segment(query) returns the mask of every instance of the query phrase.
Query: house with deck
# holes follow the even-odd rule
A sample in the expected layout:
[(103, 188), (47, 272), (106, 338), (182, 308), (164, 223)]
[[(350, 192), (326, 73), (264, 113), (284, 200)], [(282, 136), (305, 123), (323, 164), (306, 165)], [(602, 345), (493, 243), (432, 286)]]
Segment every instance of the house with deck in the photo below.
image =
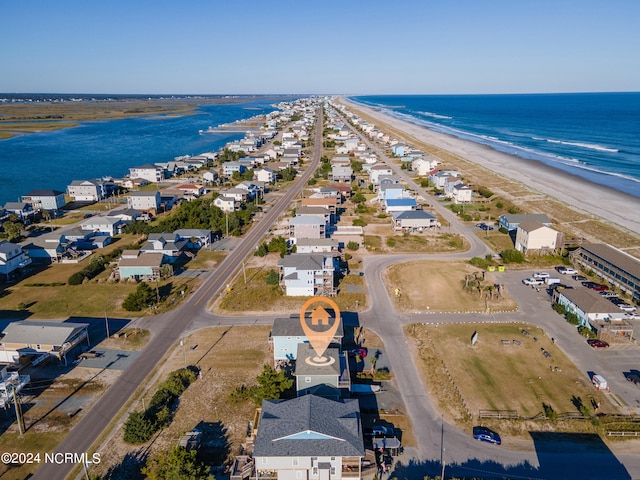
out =
[(131, 192), (127, 197), (127, 208), (138, 210), (142, 212), (149, 212), (155, 214), (159, 211), (161, 200), (161, 194), (159, 190), (153, 191), (139, 191)]
[(102, 200), (107, 197), (108, 193), (107, 184), (104, 180), (98, 179), (94, 179), (90, 180), (73, 180), (67, 187), (67, 194), (75, 201), (97, 202)]
[(40, 190), (33, 190), (20, 198), (22, 202), (31, 203), (33, 210), (41, 210), (54, 211), (66, 206), (65, 192), (48, 189), (42, 189)]
[(165, 177), (164, 172), (164, 168), (160, 166), (151, 164), (145, 164), (138, 166), (129, 168), (129, 177), (132, 179), (140, 178), (145, 180), (151, 183), (163, 181)]
[(314, 358), (318, 356), (310, 343), (298, 343), (294, 375), (296, 382), (296, 392), (298, 396), (313, 394), (336, 400), (349, 395), (350, 377), (347, 358), (339, 347), (328, 347), (321, 356), (328, 360), (320, 365), (314, 363)]
[(365, 453), (359, 403), (357, 399), (333, 400), (314, 395), (306, 395), (290, 400), (263, 400), (253, 451), (257, 480), (339, 480), (348, 478), (356, 480), (362, 478), (361, 464)]
[(536, 221), (529, 220), (519, 223), (516, 231), (515, 248), (519, 251), (526, 255), (535, 254), (549, 254), (554, 252), (557, 247), (561, 244), (561, 233)]
[(335, 295), (334, 278), (337, 267), (337, 259), (330, 255), (324, 254), (290, 254), (279, 260), (278, 264), (280, 268), (280, 284), (287, 296), (331, 296)]
[(149, 253), (143, 254), (137, 250), (124, 250), (118, 262), (117, 272), (117, 278), (124, 280), (132, 278), (137, 281), (154, 281), (161, 279), (161, 266), (163, 265), (165, 257), (163, 253)]
[[(298, 344), (303, 343), (310, 343), (302, 328), (299, 314), (293, 314), (289, 317), (282, 317), (274, 319), (274, 321), (270, 336), (270, 342), (272, 346), (274, 359), (274, 365), (281, 361), (296, 360), (298, 351)], [(344, 334), (343, 322), (339, 322), (335, 333), (329, 345), (337, 347), (341, 345)], [(307, 316), (311, 316), (309, 312)]]
[(21, 246), (8, 241), (2, 240), (0, 243), (0, 279), (5, 281), (20, 276), (24, 269), (31, 264), (31, 259), (27, 257)]
[(502, 214), (498, 219), (499, 228), (503, 228), (510, 232), (517, 230), (520, 223), (528, 221), (534, 221), (551, 228), (552, 222), (546, 214)]

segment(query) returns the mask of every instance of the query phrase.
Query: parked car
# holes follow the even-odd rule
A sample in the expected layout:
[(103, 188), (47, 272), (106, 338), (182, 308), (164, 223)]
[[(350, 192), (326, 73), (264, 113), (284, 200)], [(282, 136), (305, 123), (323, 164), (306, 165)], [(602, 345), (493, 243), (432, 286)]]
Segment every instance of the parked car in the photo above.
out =
[(610, 289), (605, 285), (594, 282), (588, 281), (584, 282), (582, 282), (582, 285), (586, 287), (594, 290), (599, 292), (604, 291)]
[(569, 275), (575, 275), (579, 273), (574, 269), (564, 266), (560, 266), (556, 267), (556, 269), (560, 274)]
[(550, 276), (550, 274), (546, 272), (537, 272), (532, 276), (535, 278), (542, 279), (549, 278)]
[(536, 278), (530, 277), (522, 280), (522, 283), (525, 285), (541, 285), (545, 282), (543, 280)]
[(607, 342), (597, 339), (588, 339), (587, 342), (591, 347), (596, 348), (606, 348), (610, 346)]
[(599, 296), (600, 295), (611, 300), (612, 301), (611, 299), (616, 298), (618, 298), (618, 295), (614, 292), (607, 290), (608, 291), (603, 291), (599, 292)]
[(622, 310), (626, 312), (634, 312), (636, 311), (636, 307), (626, 303), (620, 303), (622, 304), (617, 304), (617, 307)]
[(473, 426), (473, 438), (482, 441), (490, 443), (497, 445), (501, 445), (501, 439), (498, 433), (494, 432), (488, 428), (479, 426)]
[(581, 282), (586, 281), (587, 281), (587, 277), (586, 277), (582, 275), (575, 275), (571, 278), (573, 278), (573, 280)]
[(395, 432), (393, 427), (389, 426), (377, 425), (371, 428), (364, 428), (364, 435), (374, 437), (391, 438), (395, 436)]
[(356, 348), (348, 351), (348, 356), (351, 357), (356, 357), (358, 356), (362, 358), (362, 359), (366, 358), (367, 354), (367, 350), (360, 348)]

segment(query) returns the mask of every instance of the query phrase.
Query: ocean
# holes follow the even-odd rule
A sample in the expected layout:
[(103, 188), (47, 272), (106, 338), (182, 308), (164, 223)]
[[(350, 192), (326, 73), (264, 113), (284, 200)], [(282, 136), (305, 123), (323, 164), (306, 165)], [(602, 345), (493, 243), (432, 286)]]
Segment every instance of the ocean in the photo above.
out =
[(589, 93), (585, 94), (544, 94), (369, 96), (350, 97), (351, 101), (372, 107), (390, 115), (430, 129), (489, 146), (499, 151), (515, 155), (521, 158), (542, 163), (581, 177), (587, 180), (640, 198), (640, 93)]
[(53, 189), (63, 191), (72, 180), (89, 179), (106, 176), (121, 177), (129, 172), (129, 168), (148, 163), (167, 162), (180, 155), (195, 155), (206, 152), (219, 150), (228, 142), (242, 138), (244, 133), (231, 133), (199, 134), (199, 130), (275, 111), (273, 104), (283, 100), (292, 100), (292, 97), (278, 98), (271, 97), (263, 99), (249, 98), (244, 102), (228, 104), (203, 105), (194, 110), (192, 115), (177, 117), (158, 115), (144, 117), (94, 122), (81, 122), (79, 126), (60, 130), (22, 135), (0, 141), (0, 208), (8, 201), (19, 201), (19, 197), (35, 189)]

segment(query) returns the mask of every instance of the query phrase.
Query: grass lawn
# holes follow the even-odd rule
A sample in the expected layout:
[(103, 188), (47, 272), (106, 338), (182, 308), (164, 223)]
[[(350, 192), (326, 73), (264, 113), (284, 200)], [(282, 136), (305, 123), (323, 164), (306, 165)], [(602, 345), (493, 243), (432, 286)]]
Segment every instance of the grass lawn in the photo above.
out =
[[(385, 272), (386, 284), (390, 296), (394, 299), (396, 307), (402, 311), (428, 311), (445, 312), (468, 311), (485, 311), (488, 307), (495, 311), (508, 311), (516, 309), (516, 303), (505, 292), (499, 301), (495, 296), (492, 300), (463, 290), (462, 282), (467, 274), (481, 271), (465, 262), (422, 261), (393, 265)], [(495, 272), (486, 272), (484, 285), (492, 285), (500, 282), (500, 274)], [(400, 296), (396, 298), (395, 293), (396, 288), (400, 289)], [(453, 302), (452, 298), (453, 292), (457, 293)]]
[(186, 266), (189, 270), (200, 269), (208, 269), (216, 267), (220, 263), (222, 262), (227, 255), (228, 252), (224, 251), (219, 251), (199, 250), (195, 259), (190, 260)]
[[(556, 413), (578, 412), (578, 399), (593, 412), (592, 401), (601, 403), (600, 413), (616, 412), (614, 408), (606, 399), (606, 395), (597, 391), (583, 372), (579, 371), (559, 347), (551, 341), (540, 328), (526, 324), (474, 325), (412, 325), (406, 327), (407, 337), (412, 339), (418, 358), (418, 367), (429, 392), (434, 398), (439, 408), (449, 416), (463, 423), (477, 417), (479, 410), (515, 410), (520, 416), (530, 418), (543, 411), (543, 404), (550, 405)], [(478, 334), (478, 340), (475, 346), (471, 347), (471, 338), (475, 330)], [(553, 358), (545, 358), (542, 348), (550, 353)], [(522, 334), (524, 328), (530, 335)], [(503, 345), (502, 340), (508, 341), (508, 345)]]
[[(24, 435), (20, 435), (17, 430), (3, 433), (0, 437), (0, 447), (3, 452), (21, 453), (40, 453), (41, 463), (44, 463), (44, 454), (53, 452), (61, 439), (61, 433), (58, 431), (47, 432), (41, 431), (28, 430)], [(18, 465), (7, 465), (1, 462), (0, 467), (0, 477), (16, 479), (29, 478), (30, 474), (33, 474), (39, 465), (38, 463)]]

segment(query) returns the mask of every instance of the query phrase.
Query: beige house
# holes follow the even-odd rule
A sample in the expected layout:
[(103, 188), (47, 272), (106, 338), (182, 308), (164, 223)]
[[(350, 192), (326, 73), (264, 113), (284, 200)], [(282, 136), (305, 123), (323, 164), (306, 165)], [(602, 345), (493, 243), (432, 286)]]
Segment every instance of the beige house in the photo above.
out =
[(524, 254), (539, 253), (546, 253), (555, 250), (559, 242), (560, 233), (555, 230), (536, 221), (526, 221), (519, 224), (516, 234), (515, 248)]

